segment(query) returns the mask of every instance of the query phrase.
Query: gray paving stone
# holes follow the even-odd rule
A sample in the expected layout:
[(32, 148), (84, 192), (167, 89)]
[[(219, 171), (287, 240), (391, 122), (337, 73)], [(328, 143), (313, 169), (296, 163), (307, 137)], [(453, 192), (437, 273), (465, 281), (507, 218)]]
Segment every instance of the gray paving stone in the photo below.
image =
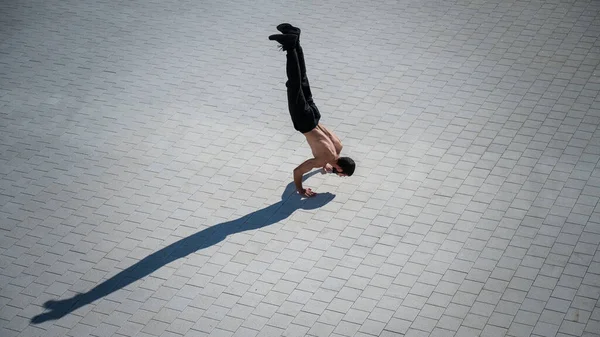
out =
[[(561, 2), (494, 1), (483, 3), (373, 1), (349, 5), (330, 2), (307, 3), (236, 2), (215, 7), (205, 3), (136, 1), (129, 3), (58, 2), (1, 4), (0, 23), (12, 31), (1, 40), (0, 103), (0, 330), (1, 336), (281, 336), (367, 336), (371, 335), (440, 336), (594, 336), (598, 330), (600, 215), (600, 146), (597, 67), (598, 5), (595, 1)], [(284, 20), (300, 26), (313, 93), (326, 123), (344, 140), (344, 152), (358, 161), (357, 174), (346, 179), (314, 174), (305, 184), (336, 196), (322, 207), (307, 207), (290, 193), (291, 170), (310, 154), (301, 135), (292, 130), (286, 110), (284, 57), (267, 37)], [(69, 310), (77, 293), (85, 296)]]

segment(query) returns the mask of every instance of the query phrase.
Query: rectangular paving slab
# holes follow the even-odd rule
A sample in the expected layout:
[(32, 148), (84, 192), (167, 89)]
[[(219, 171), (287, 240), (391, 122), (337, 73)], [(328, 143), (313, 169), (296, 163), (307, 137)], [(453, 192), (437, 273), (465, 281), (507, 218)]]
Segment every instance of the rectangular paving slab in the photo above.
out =
[[(600, 336), (600, 130), (600, 1), (567, 1), (296, 1), (46, 1), (5, 1), (0, 4), (0, 256), (0, 337), (67, 336), (161, 336), (461, 336)], [(344, 145), (342, 153), (355, 159), (357, 166), (354, 176), (342, 178), (315, 170), (304, 181), (319, 195), (303, 200), (293, 191), (292, 170), (312, 155), (304, 137), (293, 129), (286, 101), (285, 53), (268, 37), (282, 21), (299, 26), (313, 95), (322, 116), (321, 122), (338, 134)]]

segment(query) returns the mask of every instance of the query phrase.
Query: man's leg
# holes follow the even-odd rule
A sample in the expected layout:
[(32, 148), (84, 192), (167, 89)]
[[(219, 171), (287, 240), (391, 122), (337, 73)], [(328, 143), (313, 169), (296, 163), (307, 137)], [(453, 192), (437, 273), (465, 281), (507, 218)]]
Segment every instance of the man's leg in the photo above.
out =
[(312, 130), (316, 126), (313, 110), (306, 100), (302, 84), (302, 73), (299, 58), (297, 52), (297, 36), (290, 34), (271, 35), (269, 39), (278, 41), (282, 46), (283, 50), (286, 51), (286, 72), (288, 79), (286, 83), (288, 100), (288, 107), (295, 129), (300, 132), (305, 133)]
[(290, 112), (293, 116), (305, 110), (307, 106), (307, 102), (303, 91), (302, 82), (302, 74), (300, 68), (299, 58), (297, 54), (296, 48), (287, 50), (286, 59), (286, 72), (288, 79), (286, 83), (288, 98), (288, 103)]
[(310, 87), (306, 72), (306, 67), (305, 63), (303, 50), (300, 44), (299, 39), (296, 46), (296, 52), (298, 56), (298, 60), (301, 74), (301, 85), (303, 93), (307, 103), (312, 108), (314, 117), (317, 125), (321, 116), (319, 111), (314, 102), (312, 97), (312, 93)]
[(277, 29), (284, 34), (292, 34), (297, 36), (297, 40), (295, 48), (298, 58), (298, 62), (300, 67), (301, 77), (301, 84), (304, 95), (307, 102), (312, 103), (313, 101), (308, 79), (306, 73), (306, 68), (304, 55), (303, 50), (300, 44), (300, 35), (301, 31), (299, 27), (295, 27), (288, 23), (283, 23), (279, 25), (278, 24)]
[(306, 72), (306, 68), (303, 50), (298, 40), (296, 48), (296, 52), (298, 56), (299, 65), (301, 74), (301, 83), (303, 92), (308, 103), (312, 103), (313, 99), (312, 98), (312, 94), (307, 76)]

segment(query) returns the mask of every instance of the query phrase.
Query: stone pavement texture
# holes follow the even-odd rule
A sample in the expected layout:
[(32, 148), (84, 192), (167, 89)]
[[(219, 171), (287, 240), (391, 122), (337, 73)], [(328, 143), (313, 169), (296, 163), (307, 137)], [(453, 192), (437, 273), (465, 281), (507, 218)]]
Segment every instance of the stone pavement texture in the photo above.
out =
[[(600, 96), (600, 1), (481, 1), (173, 1), (16, 0), (0, 3), (0, 337), (59, 336), (515, 336), (600, 336), (600, 167)], [(311, 155), (303, 136), (294, 131), (286, 108), (284, 55), (268, 37), (282, 21), (301, 26), (309, 76), (324, 124), (335, 130), (345, 145), (343, 153), (356, 159), (359, 167), (352, 178), (314, 173), (305, 182), (321, 195), (309, 200), (301, 199), (291, 189), (291, 170)]]

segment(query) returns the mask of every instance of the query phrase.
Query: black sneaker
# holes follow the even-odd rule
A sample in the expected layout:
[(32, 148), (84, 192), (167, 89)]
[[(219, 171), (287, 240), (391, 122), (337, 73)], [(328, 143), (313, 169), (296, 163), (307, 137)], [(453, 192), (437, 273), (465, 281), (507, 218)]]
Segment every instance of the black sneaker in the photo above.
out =
[(289, 50), (294, 49), (297, 41), (298, 40), (298, 36), (293, 34), (277, 34), (269, 36), (269, 40), (274, 40), (278, 42), (281, 46), (282, 50), (286, 51)]
[(299, 36), (301, 32), (300, 28), (292, 26), (291, 24), (287, 23), (283, 23), (275, 27), (283, 34), (292, 34), (297, 35)]

